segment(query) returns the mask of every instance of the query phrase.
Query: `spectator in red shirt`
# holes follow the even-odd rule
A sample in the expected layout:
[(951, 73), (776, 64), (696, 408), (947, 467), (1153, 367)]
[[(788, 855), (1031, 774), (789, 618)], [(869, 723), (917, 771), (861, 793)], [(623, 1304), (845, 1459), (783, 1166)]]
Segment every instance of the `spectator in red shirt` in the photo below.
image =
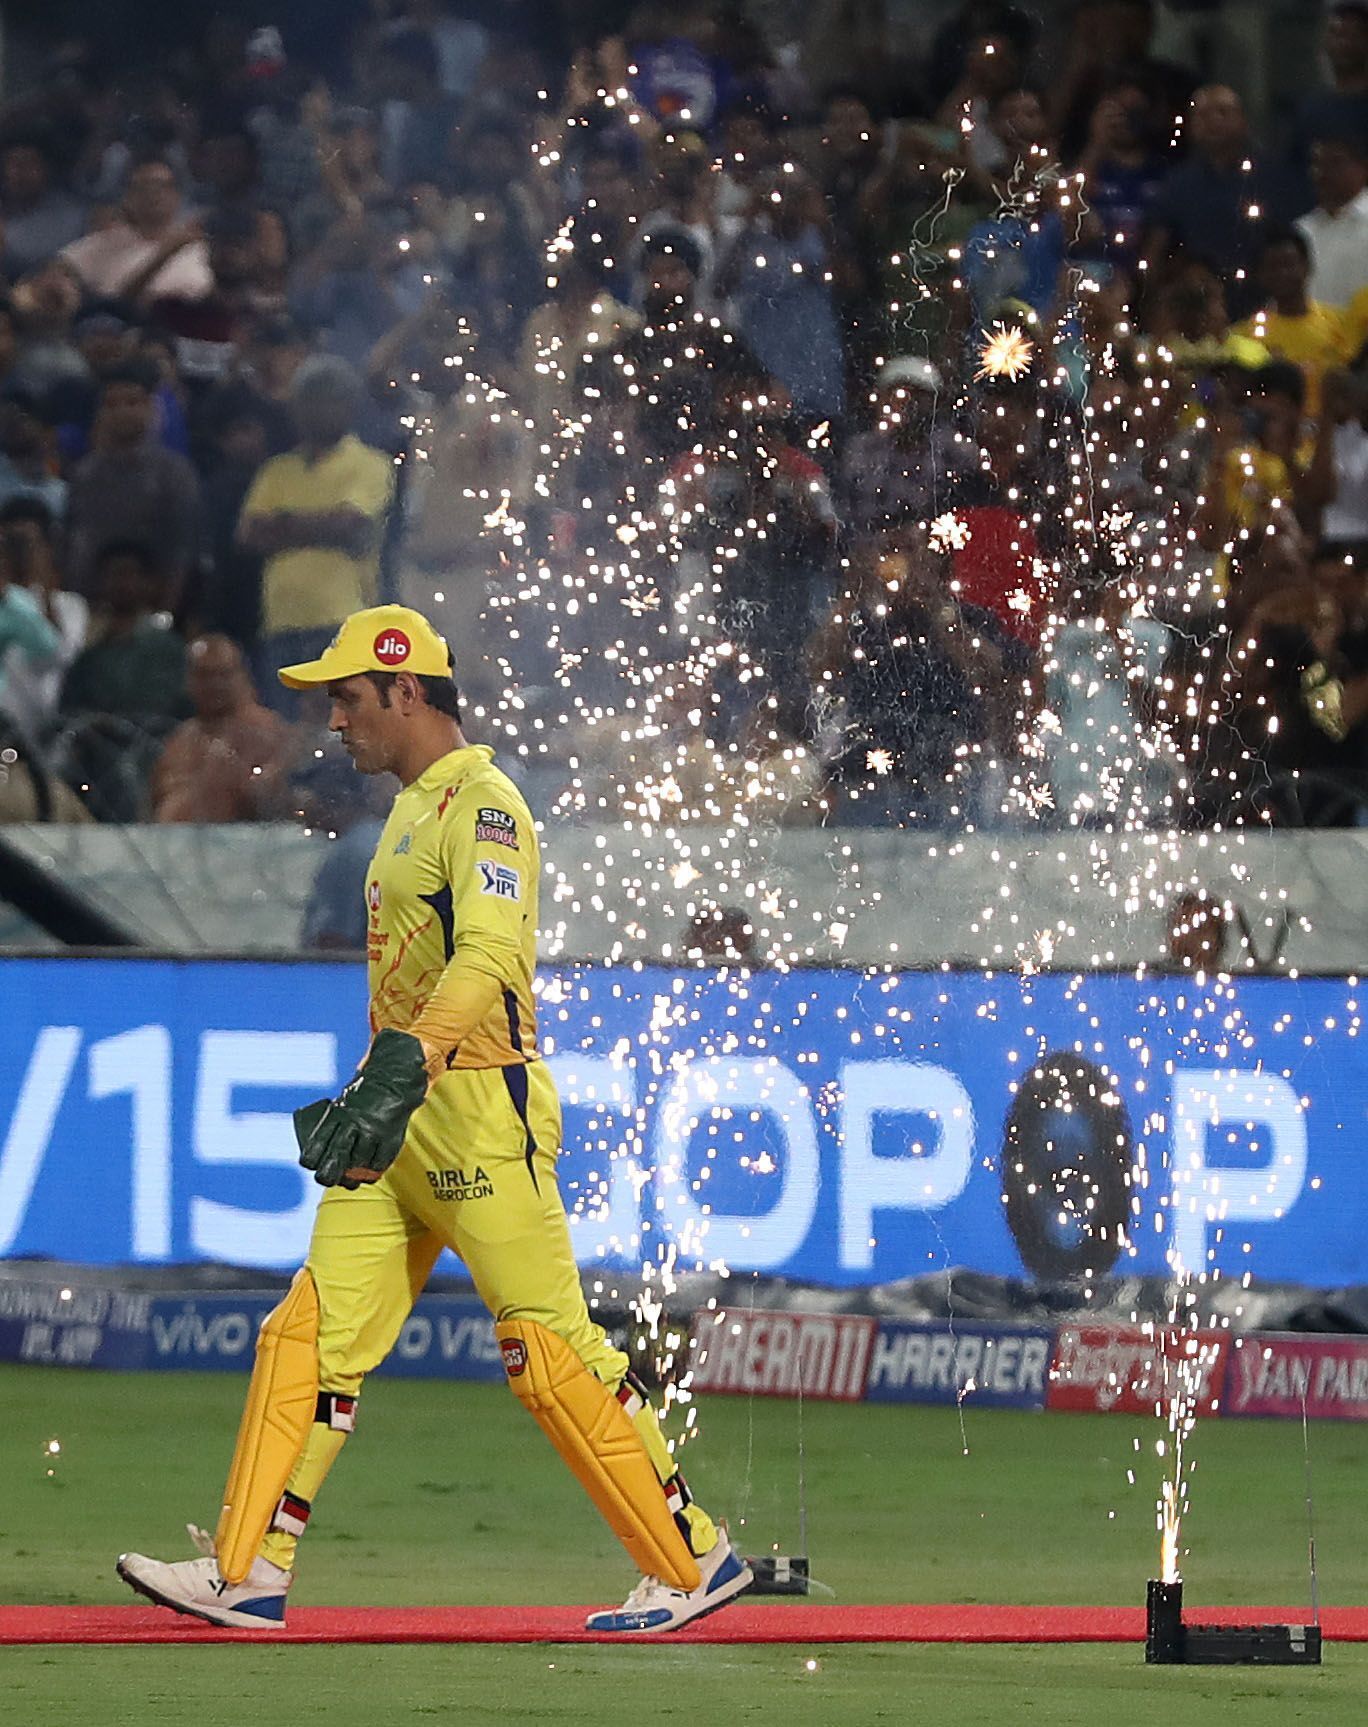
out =
[(977, 436), (981, 460), (980, 470), (960, 480), (951, 509), (957, 525), (943, 537), (953, 550), (953, 591), (972, 620), (976, 613), (1007, 651), (1037, 644), (1047, 612), (1052, 583), (1047, 557), (1059, 542), (1062, 516), (1070, 499), (1067, 485), (1051, 473), (1039, 414), (1040, 392), (1030, 379), (986, 390), (979, 404)]

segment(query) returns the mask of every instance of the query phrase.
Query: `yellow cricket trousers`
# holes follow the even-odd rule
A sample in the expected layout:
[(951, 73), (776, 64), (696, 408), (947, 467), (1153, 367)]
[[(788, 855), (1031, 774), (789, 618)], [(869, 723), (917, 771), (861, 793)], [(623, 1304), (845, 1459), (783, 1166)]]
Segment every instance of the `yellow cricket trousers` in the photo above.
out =
[(319, 1383), (324, 1390), (355, 1395), (364, 1376), (388, 1355), (443, 1246), (459, 1255), (494, 1320), (531, 1319), (565, 1339), (595, 1376), (615, 1387), (629, 1363), (588, 1315), (554, 1170), (561, 1142), (560, 1108), (553, 1081), (543, 1063), (505, 1069), (454, 1070), (441, 1079), (412, 1118), (402, 1153), (381, 1181), (355, 1190), (329, 1189), (318, 1207), (308, 1261), (320, 1300)]
[[(628, 1373), (629, 1359), (589, 1317), (554, 1171), (561, 1140), (560, 1108), (553, 1080), (540, 1062), (508, 1069), (454, 1070), (439, 1080), (412, 1119), (401, 1155), (379, 1181), (351, 1191), (330, 1187), (318, 1207), (307, 1263), (319, 1300), (319, 1385), (322, 1393), (345, 1400), (346, 1413), (334, 1423), (319, 1416), (290, 1475), (285, 1500), (260, 1550), (267, 1559), (289, 1570), (311, 1506), (352, 1425), (355, 1398), (366, 1374), (388, 1356), (444, 1245), (457, 1252), (494, 1319), (533, 1321), (562, 1338), (596, 1378), (615, 1391)], [(696, 1554), (707, 1552), (717, 1538), (716, 1526), (691, 1499), (649, 1403), (641, 1399), (632, 1418), (661, 1483), (673, 1483), (677, 1515)]]

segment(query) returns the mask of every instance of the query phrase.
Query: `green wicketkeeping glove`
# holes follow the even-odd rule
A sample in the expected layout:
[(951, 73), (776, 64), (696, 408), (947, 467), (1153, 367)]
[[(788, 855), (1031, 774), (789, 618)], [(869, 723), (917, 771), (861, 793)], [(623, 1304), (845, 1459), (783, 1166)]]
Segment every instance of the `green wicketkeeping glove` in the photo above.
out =
[(376, 1035), (366, 1061), (336, 1099), (320, 1101), (295, 1111), (293, 1118), (302, 1167), (312, 1170), (319, 1185), (355, 1188), (360, 1183), (345, 1179), (348, 1169), (367, 1168), (382, 1174), (394, 1161), (403, 1145), (409, 1118), (427, 1095), (427, 1073), (421, 1042), (409, 1033), (387, 1028)]

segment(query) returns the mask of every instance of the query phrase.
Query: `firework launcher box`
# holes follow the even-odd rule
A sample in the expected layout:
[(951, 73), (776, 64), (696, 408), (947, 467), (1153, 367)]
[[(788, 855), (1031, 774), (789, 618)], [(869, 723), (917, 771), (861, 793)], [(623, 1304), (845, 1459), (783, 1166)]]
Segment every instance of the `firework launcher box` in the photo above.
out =
[(1225, 1665), (1242, 1664), (1286, 1665), (1321, 1664), (1322, 1640), (1320, 1626), (1313, 1624), (1218, 1625), (1184, 1624), (1182, 1609), (1182, 1581), (1148, 1583), (1145, 1657), (1147, 1664)]

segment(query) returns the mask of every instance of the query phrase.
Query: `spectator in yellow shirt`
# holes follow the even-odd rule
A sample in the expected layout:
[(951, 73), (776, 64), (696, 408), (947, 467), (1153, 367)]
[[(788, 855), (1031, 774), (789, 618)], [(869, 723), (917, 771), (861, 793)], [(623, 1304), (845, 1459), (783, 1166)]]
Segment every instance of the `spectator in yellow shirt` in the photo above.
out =
[(1213, 591), (1217, 595), (1227, 594), (1251, 545), (1284, 520), (1293, 520), (1303, 495), (1307, 455), (1299, 449), (1306, 383), (1300, 369), (1289, 361), (1273, 360), (1253, 375), (1252, 393), (1241, 413), (1228, 404), (1212, 415), (1208, 463), (1198, 530), (1201, 543), (1213, 553)]
[(1259, 280), (1266, 297), (1264, 306), (1236, 330), (1262, 343), (1273, 355), (1298, 365), (1307, 381), (1306, 417), (1319, 420), (1322, 381), (1327, 370), (1347, 364), (1351, 356), (1349, 331), (1340, 311), (1309, 298), (1310, 252), (1305, 236), (1295, 228), (1279, 228), (1268, 231), (1260, 251)]
[(300, 441), (296, 448), (263, 464), (243, 503), (236, 539), (243, 550), (265, 559), (262, 576), (262, 632), (253, 667), (262, 699), (283, 710), (294, 707), (275, 677), (278, 667), (321, 654), (344, 617), (375, 602), (381, 529), (391, 495), (393, 468), (388, 456), (362, 443), (351, 431), (360, 405), (361, 383), (351, 366), (334, 356), (317, 356), (301, 365), (291, 389), (291, 407)]

